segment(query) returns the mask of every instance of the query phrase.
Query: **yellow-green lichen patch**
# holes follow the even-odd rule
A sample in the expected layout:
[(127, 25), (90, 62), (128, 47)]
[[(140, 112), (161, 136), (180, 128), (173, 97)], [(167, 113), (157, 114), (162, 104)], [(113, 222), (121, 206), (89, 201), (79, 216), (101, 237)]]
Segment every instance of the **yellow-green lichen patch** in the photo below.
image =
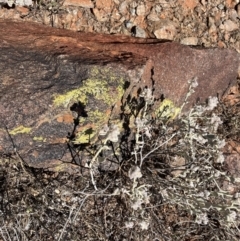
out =
[(81, 82), (81, 87), (74, 90), (70, 90), (63, 94), (55, 95), (53, 102), (55, 106), (59, 106), (68, 107), (73, 103), (80, 102), (86, 106), (85, 110), (87, 114), (87, 117), (80, 117), (79, 125), (74, 142), (78, 144), (90, 143), (94, 143), (98, 133), (102, 126), (107, 123), (113, 113), (112, 108), (116, 103), (120, 103), (121, 99), (124, 94), (124, 78), (115, 74), (110, 68), (104, 67), (99, 68), (94, 66), (88, 73), (88, 79)]
[(82, 144), (91, 143), (91, 142), (96, 135), (97, 133), (97, 129), (88, 126), (84, 126), (86, 127), (80, 129), (82, 130), (78, 132), (74, 141), (75, 144)]
[[(90, 112), (87, 120), (88, 125), (87, 123), (84, 127), (84, 125), (80, 128), (79, 129), (75, 139), (74, 142), (77, 144), (91, 143), (94, 142), (94, 138), (105, 123), (107, 123), (110, 116), (110, 111), (104, 112), (106, 113), (101, 112), (98, 110), (94, 110)], [(81, 119), (80, 124), (81, 126), (85, 121), (85, 119)]]
[(26, 134), (30, 133), (30, 132), (32, 128), (28, 127), (25, 127), (21, 125), (21, 126), (15, 128), (10, 131), (9, 130), (9, 134), (13, 135), (22, 134)]
[(156, 118), (161, 118), (172, 119), (176, 118), (180, 111), (180, 108), (175, 106), (173, 102), (172, 101), (168, 99), (164, 99), (161, 103), (159, 107), (155, 110), (155, 114)]
[(45, 138), (41, 136), (37, 136), (33, 137), (33, 140), (39, 142), (46, 142), (46, 138)]
[(90, 112), (88, 118), (89, 121), (93, 123), (100, 123), (105, 122), (109, 119), (110, 113), (109, 111), (109, 113), (105, 113), (101, 112), (98, 110), (94, 110)]
[(113, 105), (116, 101), (120, 100), (124, 92), (123, 85), (124, 83), (123, 78), (118, 77), (107, 68), (103, 68), (100, 70), (95, 67), (90, 71), (89, 78), (82, 82), (82, 86), (76, 89), (68, 91), (63, 94), (55, 95), (53, 102), (55, 106), (61, 106), (68, 107), (70, 103), (74, 101), (74, 102), (78, 101), (86, 105), (88, 102), (89, 98), (94, 98), (94, 99), (102, 101), (109, 106)]
[(87, 101), (87, 99), (85, 95), (82, 95), (83, 92), (82, 92), (81, 88), (73, 90), (72, 90), (65, 93), (66, 94), (55, 95), (54, 97), (54, 101), (53, 101), (55, 106), (62, 106), (67, 107), (70, 103), (72, 100), (79, 101), (82, 103), (86, 103)]

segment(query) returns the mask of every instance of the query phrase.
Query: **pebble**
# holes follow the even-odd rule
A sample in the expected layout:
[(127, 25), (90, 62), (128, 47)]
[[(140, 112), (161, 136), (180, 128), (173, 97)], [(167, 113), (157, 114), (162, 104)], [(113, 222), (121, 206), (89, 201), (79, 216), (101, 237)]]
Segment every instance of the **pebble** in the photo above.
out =
[(236, 8), (238, 16), (240, 17), (240, 3), (238, 4), (237, 4)]
[(152, 10), (148, 16), (147, 17), (148, 20), (153, 21), (159, 21), (160, 20), (159, 16), (153, 8)]
[(90, 0), (65, 0), (63, 4), (63, 6), (73, 6), (87, 8), (93, 8), (94, 6), (93, 2)]
[(95, 9), (94, 7), (93, 12), (96, 18), (99, 22), (104, 22), (108, 20), (108, 16), (106, 14), (104, 10), (100, 9), (100, 10), (96, 8)]
[(128, 11), (127, 7), (128, 9), (128, 5), (126, 1), (122, 2), (119, 6), (119, 12), (123, 15), (127, 13)]
[(161, 39), (173, 40), (175, 38), (177, 31), (175, 26), (173, 25), (175, 24), (168, 24), (154, 31), (154, 36), (155, 34), (156, 38)]
[(224, 29), (229, 32), (239, 29), (238, 25), (234, 22), (230, 20), (226, 20), (223, 25)]
[(145, 38), (147, 37), (147, 35), (144, 29), (141, 28), (137, 26), (135, 26), (134, 31), (133, 37), (134, 35), (134, 37)]
[(141, 4), (142, 5), (137, 6), (136, 10), (136, 14), (139, 16), (144, 16), (146, 11), (145, 5)]
[(187, 38), (183, 38), (180, 43), (186, 45), (190, 45), (194, 46), (198, 45), (198, 38), (196, 37), (185, 37)]

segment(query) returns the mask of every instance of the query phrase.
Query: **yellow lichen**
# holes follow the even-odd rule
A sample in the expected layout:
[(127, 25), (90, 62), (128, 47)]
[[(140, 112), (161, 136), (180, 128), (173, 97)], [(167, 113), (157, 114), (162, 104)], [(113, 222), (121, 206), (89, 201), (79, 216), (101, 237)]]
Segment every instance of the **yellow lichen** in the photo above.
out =
[(88, 118), (89, 121), (95, 123), (103, 122), (108, 120), (109, 116), (108, 114), (101, 112), (98, 110), (94, 110), (90, 112)]
[(79, 131), (76, 136), (74, 143), (81, 144), (94, 142), (94, 139), (101, 128), (108, 120), (110, 116), (110, 112), (104, 113), (103, 113), (98, 110), (95, 110), (90, 112), (88, 118), (88, 122), (89, 124), (80, 128)]
[(74, 141), (74, 143), (79, 144), (91, 143), (91, 142), (96, 134), (97, 134), (97, 130), (92, 128), (88, 126), (88, 127), (83, 128), (81, 131), (82, 132), (77, 133), (77, 135)]
[(85, 104), (87, 101), (87, 99), (85, 95), (82, 95), (82, 91), (79, 87), (79, 89), (72, 90), (67, 92), (64, 94), (56, 95), (54, 98), (54, 105), (58, 106), (62, 106), (67, 107), (70, 103), (72, 100), (79, 101)]
[(173, 102), (172, 101), (168, 99), (164, 99), (161, 103), (159, 107), (155, 111), (155, 115), (157, 118), (161, 118), (174, 119), (176, 118), (180, 111), (180, 108), (175, 106)]
[(45, 138), (41, 136), (36, 137), (38, 136), (32, 138), (34, 139), (32, 140), (42, 142), (46, 142), (46, 138)]
[(15, 128), (10, 131), (9, 130), (9, 134), (13, 135), (20, 134), (26, 134), (30, 133), (30, 132), (32, 128), (28, 127), (25, 127), (21, 125), (21, 126)]
[[(73, 101), (79, 101), (86, 105), (88, 101), (89, 96), (92, 96), (98, 100), (102, 101), (108, 105), (113, 105), (116, 99), (121, 98), (124, 92), (123, 86), (124, 82), (123, 79), (113, 73), (110, 68), (103, 68), (99, 69), (98, 67), (93, 67), (90, 72), (88, 79), (84, 80), (81, 87), (73, 90), (68, 91), (63, 94), (55, 95), (53, 102), (55, 106), (62, 106), (66, 107)], [(114, 92), (111, 88), (111, 84), (115, 84), (116, 88)]]
[[(97, 134), (101, 127), (109, 120), (111, 113), (111, 107), (121, 100), (124, 93), (124, 80), (112, 72), (110, 68), (101, 68), (93, 67), (89, 73), (89, 78), (82, 82), (82, 86), (74, 90), (68, 91), (66, 93), (54, 96), (53, 102), (55, 106), (60, 106), (69, 107), (69, 105), (75, 102), (80, 102), (86, 105), (86, 109), (88, 116), (85, 118), (80, 118), (80, 123), (81, 127), (79, 129), (74, 142), (78, 144), (92, 142), (94, 138)], [(92, 104), (96, 101), (96, 105)]]

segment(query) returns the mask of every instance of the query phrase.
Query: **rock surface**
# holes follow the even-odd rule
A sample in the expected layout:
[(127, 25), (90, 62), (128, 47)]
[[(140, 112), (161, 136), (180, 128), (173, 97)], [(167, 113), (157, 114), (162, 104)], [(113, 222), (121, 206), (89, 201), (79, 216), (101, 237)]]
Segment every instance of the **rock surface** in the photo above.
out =
[[(32, 23), (0, 20), (0, 99), (0, 151), (5, 152), (11, 152), (15, 147), (23, 158), (31, 165), (37, 167), (55, 167), (55, 170), (65, 170), (71, 168), (69, 164), (74, 157), (67, 139), (78, 136), (80, 142), (96, 141), (98, 132), (109, 119), (119, 118), (121, 104), (125, 101), (129, 93), (137, 95), (139, 88), (143, 89), (146, 86), (153, 88), (155, 97), (159, 99), (163, 96), (174, 101), (175, 105), (179, 106), (183, 103), (189, 88), (189, 80), (197, 78), (199, 85), (189, 100), (188, 108), (197, 101), (204, 101), (208, 96), (221, 95), (236, 79), (240, 62), (239, 54), (235, 50), (221, 49), (209, 49), (193, 48), (170, 42), (162, 42), (156, 39), (142, 39), (124, 36), (109, 36), (100, 34), (80, 33), (57, 29)], [(79, 120), (80, 124), (75, 122)]]

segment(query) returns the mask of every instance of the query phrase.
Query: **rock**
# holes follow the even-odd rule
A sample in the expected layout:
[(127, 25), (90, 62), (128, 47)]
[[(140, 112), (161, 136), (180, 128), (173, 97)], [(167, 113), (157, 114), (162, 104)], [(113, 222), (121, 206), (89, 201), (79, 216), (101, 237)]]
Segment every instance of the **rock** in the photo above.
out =
[(230, 9), (229, 11), (229, 15), (230, 19), (234, 22), (238, 22), (238, 14), (236, 10), (234, 9)]
[(173, 40), (177, 33), (177, 28), (176, 30), (175, 24), (170, 21), (164, 21), (160, 23), (161, 26), (162, 24), (162, 26), (154, 31), (154, 34), (158, 40), (159, 39)]
[(73, 6), (87, 8), (93, 8), (94, 6), (93, 2), (90, 0), (65, 0), (63, 4), (65, 6)]
[(228, 8), (234, 8), (235, 2), (234, 0), (226, 0), (226, 4)]
[(237, 24), (234, 22), (230, 20), (226, 20), (223, 25), (223, 27), (226, 31), (231, 32), (235, 30), (239, 29), (238, 24)]
[(101, 9), (102, 9), (106, 12), (104, 13), (109, 13), (111, 12), (114, 5), (113, 1), (111, 0), (96, 0), (96, 8)]
[(139, 16), (144, 16), (146, 12), (146, 9), (144, 4), (141, 4), (137, 6), (136, 10), (136, 14)]
[(185, 9), (189, 10), (193, 10), (198, 4), (198, 0), (178, 0), (179, 4), (183, 6)]
[(123, 1), (119, 6), (119, 12), (123, 15), (127, 14), (128, 10), (128, 5), (126, 1)]
[(94, 14), (97, 20), (97, 21), (102, 22), (108, 21), (109, 19), (109, 15), (108, 17), (103, 9), (98, 10), (100, 9), (94, 8), (93, 11)]
[(238, 16), (240, 17), (240, 3), (238, 4), (237, 4), (236, 8)]
[(148, 20), (157, 22), (158, 21), (160, 20), (159, 16), (160, 15), (156, 13), (155, 9), (152, 9), (152, 10), (148, 16), (147, 17)]
[(147, 34), (144, 29), (140, 28), (142, 27), (134, 26), (132, 30), (133, 34), (134, 37), (145, 38), (147, 37)]
[(29, 14), (29, 9), (26, 7), (17, 6), (16, 9), (21, 15), (21, 16), (25, 16)]
[[(144, 39), (122, 36), (72, 32), (67, 30), (62, 30), (27, 22), (19, 22), (0, 20), (0, 140), (0, 151), (6, 153), (14, 152), (14, 146), (22, 158), (30, 165), (36, 167), (49, 168), (56, 171), (69, 170), (71, 162), (79, 163), (80, 157), (73, 152), (73, 142), (69, 142), (69, 138), (78, 145), (86, 145), (90, 142), (95, 144), (99, 143), (98, 132), (110, 121), (118, 121), (122, 104), (126, 102), (129, 94), (136, 97), (139, 90), (147, 86), (155, 89), (154, 96), (159, 99), (163, 96), (173, 101), (176, 106), (182, 106), (189, 88), (189, 80), (197, 78), (199, 85), (195, 90), (184, 110), (187, 111), (197, 101), (204, 101), (208, 96), (221, 95), (228, 86), (236, 80), (240, 63), (239, 55), (235, 50), (221, 49), (209, 49), (193, 48), (175, 43), (160, 41), (156, 39)], [(73, 169), (80, 172), (80, 167)], [(160, 104), (156, 101), (155, 108)]]
[(193, 46), (198, 45), (198, 38), (196, 37), (187, 37), (181, 40), (181, 44), (188, 45), (192, 45)]

